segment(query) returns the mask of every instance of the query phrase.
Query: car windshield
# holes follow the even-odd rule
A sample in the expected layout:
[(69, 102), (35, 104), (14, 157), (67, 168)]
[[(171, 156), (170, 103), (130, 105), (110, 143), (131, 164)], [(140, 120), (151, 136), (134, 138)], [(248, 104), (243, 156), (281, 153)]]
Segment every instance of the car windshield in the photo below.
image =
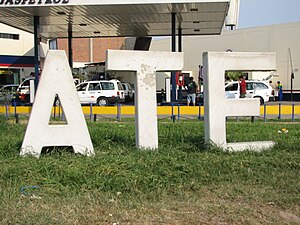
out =
[(77, 91), (86, 91), (86, 90), (88, 83), (83, 83), (77, 86)]
[(237, 91), (238, 87), (238, 83), (232, 83), (234, 84), (229, 84), (225, 89), (225, 91)]
[(26, 80), (25, 82), (24, 80), (24, 84), (23, 82), (22, 87), (25, 86), (29, 86), (30, 84), (30, 80)]

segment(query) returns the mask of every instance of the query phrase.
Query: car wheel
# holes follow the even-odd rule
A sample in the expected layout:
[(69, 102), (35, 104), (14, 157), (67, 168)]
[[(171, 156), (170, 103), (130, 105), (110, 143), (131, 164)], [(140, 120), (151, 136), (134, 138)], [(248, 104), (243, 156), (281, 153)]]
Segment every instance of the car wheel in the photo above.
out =
[(109, 103), (107, 98), (101, 97), (99, 99), (98, 97), (97, 104), (99, 106), (108, 106)]

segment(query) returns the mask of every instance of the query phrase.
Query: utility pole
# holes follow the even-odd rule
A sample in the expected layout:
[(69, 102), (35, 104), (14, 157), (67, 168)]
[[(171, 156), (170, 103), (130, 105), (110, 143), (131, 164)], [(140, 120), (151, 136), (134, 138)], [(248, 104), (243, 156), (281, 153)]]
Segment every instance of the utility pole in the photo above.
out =
[(290, 92), (291, 96), (291, 101), (293, 101), (293, 86), (294, 72), (292, 63), (292, 59), (291, 52), (290, 48), (288, 48), (289, 52), (289, 56), (291, 68), (291, 88)]

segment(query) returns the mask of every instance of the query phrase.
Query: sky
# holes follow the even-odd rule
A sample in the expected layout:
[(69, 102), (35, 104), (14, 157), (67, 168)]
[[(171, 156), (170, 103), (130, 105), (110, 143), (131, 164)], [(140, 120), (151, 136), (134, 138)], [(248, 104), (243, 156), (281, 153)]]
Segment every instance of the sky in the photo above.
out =
[(238, 27), (240, 28), (244, 28), (262, 26), (277, 24), (287, 23), (294, 22), (300, 22), (300, 0), (240, 0), (239, 24)]

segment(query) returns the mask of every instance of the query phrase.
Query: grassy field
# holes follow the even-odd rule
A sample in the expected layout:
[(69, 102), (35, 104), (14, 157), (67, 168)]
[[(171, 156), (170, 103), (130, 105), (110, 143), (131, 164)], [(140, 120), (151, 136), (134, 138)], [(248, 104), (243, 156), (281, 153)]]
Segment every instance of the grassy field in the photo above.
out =
[[(296, 123), (263, 122), (231, 121), (227, 123), (228, 142), (245, 141), (272, 140), (276, 142), (275, 147), (260, 153), (254, 152), (230, 153), (204, 144), (204, 130), (203, 121), (193, 120), (183, 120), (179, 123), (172, 123), (164, 120), (159, 122), (159, 149), (155, 151), (143, 151), (135, 149), (134, 124), (131, 119), (126, 122), (118, 122), (106, 120), (88, 124), (96, 155), (94, 159), (72, 154), (66, 149), (56, 149), (43, 155), (38, 159), (27, 157), (22, 158), (18, 155), (26, 127), (25, 123), (17, 124), (0, 116), (0, 224), (147, 224), (300, 224), (300, 124)], [(288, 133), (277, 133), (282, 128), (288, 129)]]

